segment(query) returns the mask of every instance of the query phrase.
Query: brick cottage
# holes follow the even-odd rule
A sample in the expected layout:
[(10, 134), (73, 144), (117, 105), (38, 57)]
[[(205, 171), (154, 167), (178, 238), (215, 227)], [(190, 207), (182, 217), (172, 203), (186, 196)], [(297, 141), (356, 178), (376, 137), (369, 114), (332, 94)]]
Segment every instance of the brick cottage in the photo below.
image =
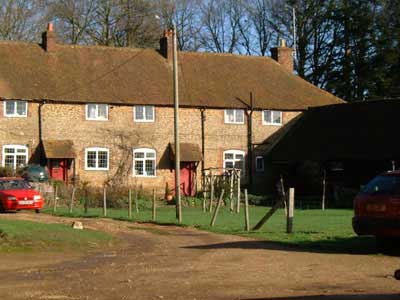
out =
[[(50, 23), (41, 44), (0, 41), (0, 160), (3, 166), (15, 169), (28, 163), (38, 163), (47, 166), (52, 177), (70, 183), (78, 180), (100, 185), (109, 181), (146, 187), (164, 188), (167, 181), (173, 187), (173, 98), (172, 53), (172, 31), (166, 31), (160, 40), (160, 50), (91, 46), (63, 45), (57, 43), (54, 29)], [(271, 137), (271, 146), (277, 134), (287, 123), (309, 107), (341, 103), (340, 99), (312, 85), (293, 74), (292, 49), (285, 47), (272, 48), (272, 58), (224, 54), (179, 52), (180, 111), (181, 167), (183, 192), (187, 195), (195, 194), (203, 168), (226, 168), (235, 167), (243, 169), (244, 183), (253, 183), (253, 190), (263, 190), (263, 179), (269, 171), (264, 164), (264, 157), (256, 154), (253, 147)]]

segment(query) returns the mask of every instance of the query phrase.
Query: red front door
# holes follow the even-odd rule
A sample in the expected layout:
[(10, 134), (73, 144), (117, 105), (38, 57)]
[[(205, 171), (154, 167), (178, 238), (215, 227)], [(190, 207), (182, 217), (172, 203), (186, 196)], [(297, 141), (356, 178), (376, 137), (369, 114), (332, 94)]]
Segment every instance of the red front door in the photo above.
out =
[(49, 162), (49, 171), (51, 178), (55, 179), (56, 180), (61, 180), (65, 182), (67, 182), (68, 176), (67, 177), (68, 171), (68, 161), (65, 159), (51, 159)]
[(195, 163), (193, 162), (183, 162), (181, 163), (180, 174), (180, 188), (182, 195), (187, 196), (195, 196)]

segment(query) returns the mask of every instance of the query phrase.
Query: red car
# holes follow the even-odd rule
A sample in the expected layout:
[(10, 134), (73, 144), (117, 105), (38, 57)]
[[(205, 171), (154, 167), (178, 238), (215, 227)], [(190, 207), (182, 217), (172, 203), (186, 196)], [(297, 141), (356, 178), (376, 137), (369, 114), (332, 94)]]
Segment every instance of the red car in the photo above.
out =
[(44, 200), (41, 194), (30, 186), (27, 181), (22, 178), (0, 178), (0, 208), (2, 211), (19, 210), (26, 209), (31, 210), (35, 210), (38, 214), (42, 208), (44, 204)]
[(382, 241), (388, 240), (394, 238), (400, 238), (400, 171), (394, 171), (381, 174), (368, 183), (356, 197), (354, 203), (355, 215), (353, 219), (353, 230), (359, 235), (373, 235)]

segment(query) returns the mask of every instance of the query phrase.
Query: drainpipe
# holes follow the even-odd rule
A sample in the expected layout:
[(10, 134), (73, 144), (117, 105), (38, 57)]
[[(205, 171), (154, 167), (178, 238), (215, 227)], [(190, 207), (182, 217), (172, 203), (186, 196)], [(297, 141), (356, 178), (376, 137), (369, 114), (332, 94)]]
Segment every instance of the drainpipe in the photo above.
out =
[(205, 154), (205, 123), (206, 119), (205, 112), (205, 108), (201, 108), (200, 110), (201, 114), (201, 150), (202, 154), (201, 167), (201, 171), (202, 189), (204, 189), (205, 184), (204, 180), (205, 180), (204, 176), (205, 162), (204, 164)]
[(39, 163), (40, 165), (44, 165), (45, 158), (44, 154), (43, 139), (42, 120), (42, 108), (46, 102), (45, 100), (42, 100), (39, 105), (38, 110), (38, 126), (39, 144)]
[(247, 119), (247, 128), (248, 158), (248, 165), (247, 169), (248, 173), (248, 181), (249, 187), (251, 190), (253, 181), (252, 175), (253, 167), (253, 146), (252, 139), (253, 141), (252, 132), (252, 115), (254, 110), (253, 105), (253, 97), (251, 92), (250, 95), (250, 106), (248, 107), (247, 114), (248, 118)]

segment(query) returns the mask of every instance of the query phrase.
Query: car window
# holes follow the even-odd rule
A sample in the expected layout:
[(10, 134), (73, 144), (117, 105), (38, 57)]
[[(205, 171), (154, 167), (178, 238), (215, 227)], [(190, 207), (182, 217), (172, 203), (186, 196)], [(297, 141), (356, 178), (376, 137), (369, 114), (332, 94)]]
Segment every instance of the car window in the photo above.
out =
[(25, 189), (29, 189), (31, 188), (29, 184), (26, 181), (22, 180), (4, 180), (0, 181), (0, 190), (14, 190)]
[(370, 195), (374, 194), (391, 195), (400, 195), (400, 176), (392, 175), (380, 175), (375, 178), (371, 181), (362, 189), (361, 193), (366, 194), (370, 194)]

